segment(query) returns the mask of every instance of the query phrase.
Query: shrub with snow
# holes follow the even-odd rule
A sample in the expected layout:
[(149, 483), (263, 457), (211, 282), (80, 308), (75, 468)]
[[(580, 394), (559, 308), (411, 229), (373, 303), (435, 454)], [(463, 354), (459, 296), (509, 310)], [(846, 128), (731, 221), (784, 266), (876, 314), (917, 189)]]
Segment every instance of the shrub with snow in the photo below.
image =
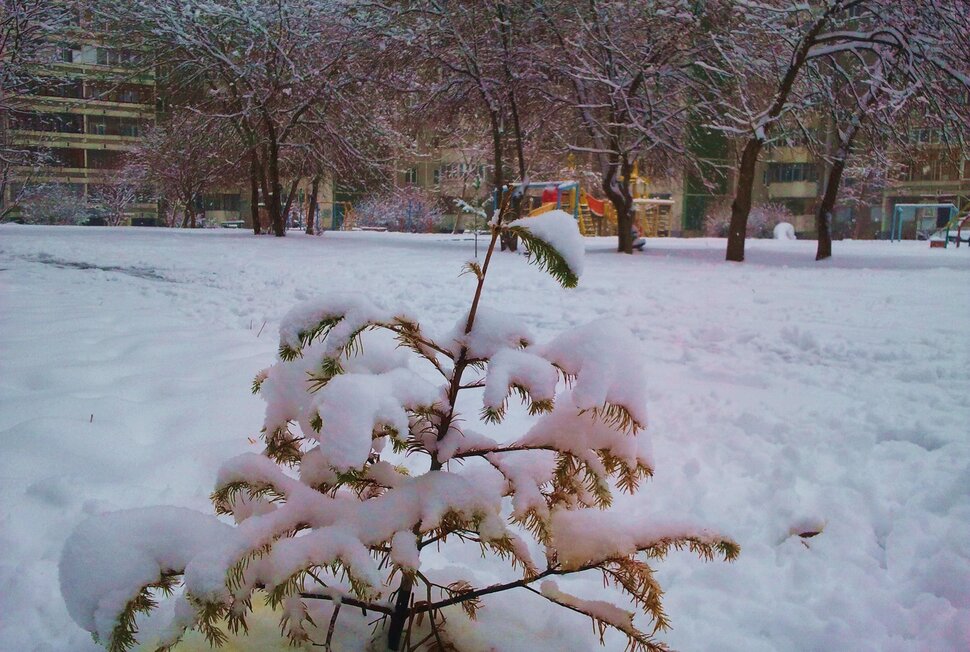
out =
[(21, 215), (26, 223), (35, 224), (46, 224), (67, 225), (80, 224), (89, 217), (90, 209), (84, 197), (80, 197), (64, 184), (51, 183), (43, 185), (25, 195), (21, 202)]
[[(777, 224), (785, 222), (792, 223), (794, 216), (784, 204), (765, 203), (752, 206), (747, 222), (746, 237), (759, 239), (772, 238), (774, 234), (774, 229)], [(727, 237), (730, 225), (731, 213), (731, 204), (722, 204), (715, 207), (706, 214), (704, 222), (706, 235), (710, 237)]]
[[(257, 589), (281, 615), (281, 631), (293, 642), (312, 641), (328, 648), (343, 619), (362, 612), (378, 619), (371, 649), (455, 649), (446, 618), (474, 618), (486, 596), (516, 589), (528, 590), (557, 605), (589, 616), (601, 635), (609, 627), (622, 633), (633, 651), (665, 649), (653, 634), (668, 625), (660, 600), (662, 593), (650, 564), (671, 549), (687, 548), (706, 558), (735, 558), (739, 546), (719, 534), (691, 524), (647, 521), (609, 510), (613, 491), (635, 492), (654, 470), (645, 429), (644, 380), (635, 337), (607, 320), (575, 328), (542, 344), (516, 319), (483, 306), (482, 293), (495, 245), (502, 232), (515, 233), (526, 243), (532, 260), (568, 288), (576, 285), (582, 266), (582, 240), (572, 217), (555, 212), (506, 224), (497, 216), (484, 262), (466, 264), (477, 283), (469, 311), (445, 334), (435, 338), (407, 311), (386, 309), (354, 295), (332, 295), (295, 306), (281, 321), (278, 361), (255, 378), (254, 389), (266, 402), (262, 451), (233, 458), (220, 468), (211, 500), (222, 519), (179, 508), (161, 507), (106, 514), (82, 523), (67, 541), (60, 565), (62, 592), (72, 618), (113, 651), (134, 646), (138, 614), (154, 608), (157, 590), (169, 593), (182, 583), (171, 621), (159, 644), (167, 650), (192, 626), (214, 642), (225, 640), (222, 628), (245, 630)], [(456, 568), (446, 581), (422, 563), (428, 552), (465, 546), (508, 562), (504, 580), (478, 584), (474, 568)], [(624, 595), (635, 610), (570, 594), (556, 578), (592, 573)], [(634, 610), (652, 620), (652, 629), (637, 628)], [(478, 396), (479, 414), (468, 413), (468, 393)], [(506, 420), (516, 399), (525, 406), (515, 419)]]
[(354, 207), (356, 225), (364, 227), (383, 227), (390, 231), (399, 231), (417, 233), (432, 232), (440, 226), (444, 215), (440, 200), (429, 192), (416, 188), (401, 188), (369, 196)]

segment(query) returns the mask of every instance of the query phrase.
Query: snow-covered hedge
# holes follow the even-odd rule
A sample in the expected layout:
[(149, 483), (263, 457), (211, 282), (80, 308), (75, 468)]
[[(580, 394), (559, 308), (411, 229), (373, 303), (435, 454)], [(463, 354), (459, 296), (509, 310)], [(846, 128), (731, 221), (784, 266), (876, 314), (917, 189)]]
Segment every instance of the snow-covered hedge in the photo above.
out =
[[(503, 229), (519, 234), (535, 261), (567, 286), (575, 285), (582, 268), (582, 246), (573, 218), (562, 212), (503, 225), (499, 214), (485, 261), (466, 265), (477, 281), (470, 309), (453, 328), (436, 338), (405, 310), (391, 310), (354, 295), (330, 295), (295, 306), (281, 321), (279, 359), (255, 378), (254, 389), (267, 403), (262, 430), (265, 450), (232, 458), (219, 469), (212, 497), (217, 517), (165, 506), (101, 515), (81, 524), (66, 543), (60, 565), (62, 592), (73, 619), (113, 651), (134, 646), (139, 614), (155, 607), (157, 589), (168, 593), (183, 584), (161, 647), (174, 645), (189, 626), (202, 631), (211, 642), (224, 640), (223, 627), (244, 630), (255, 590), (262, 589), (281, 616), (281, 631), (294, 642), (309, 641), (329, 646), (343, 605), (379, 616), (381, 648), (415, 650), (429, 642), (451, 650), (445, 614), (457, 608), (474, 617), (483, 596), (525, 588), (558, 605), (588, 615), (601, 633), (608, 627), (623, 633), (632, 651), (662, 649), (652, 633), (668, 624), (660, 602), (661, 590), (648, 563), (674, 548), (688, 548), (705, 557), (735, 558), (739, 548), (731, 540), (694, 524), (644, 521), (609, 511), (612, 490), (635, 492), (653, 472), (638, 343), (630, 333), (606, 320), (573, 329), (541, 344), (517, 318), (488, 309), (480, 299), (496, 241)], [(476, 587), (473, 569), (448, 584), (431, 578), (421, 560), (427, 546), (470, 546), (509, 562), (506, 580)], [(600, 600), (588, 600), (563, 591), (553, 578), (579, 573), (597, 573), (653, 621), (654, 629), (637, 628), (633, 612)], [(525, 405), (532, 424), (523, 429), (507, 427), (506, 416), (515, 398)], [(471, 391), (481, 396), (480, 414), (460, 414), (458, 398)], [(329, 623), (312, 620), (308, 604), (333, 603)], [(486, 436), (475, 424), (495, 424)]]
[[(764, 203), (753, 205), (748, 217), (746, 232), (746, 237), (759, 239), (772, 238), (774, 234), (774, 228), (777, 224), (785, 222), (790, 223), (794, 222), (794, 216), (787, 206), (777, 203)], [(713, 207), (704, 217), (705, 234), (710, 237), (727, 237), (729, 231), (731, 215), (731, 204), (721, 204)]]

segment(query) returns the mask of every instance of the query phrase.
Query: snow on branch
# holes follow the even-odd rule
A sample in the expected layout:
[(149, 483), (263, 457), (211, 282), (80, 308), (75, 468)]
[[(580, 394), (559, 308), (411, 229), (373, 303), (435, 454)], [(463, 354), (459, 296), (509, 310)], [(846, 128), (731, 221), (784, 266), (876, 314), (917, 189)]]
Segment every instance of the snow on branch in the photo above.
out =
[(521, 238), (529, 252), (530, 260), (550, 274), (565, 288), (571, 288), (576, 286), (583, 271), (584, 261), (584, 244), (575, 219), (569, 214), (560, 210), (553, 210), (534, 217), (524, 218), (509, 223), (506, 228)]

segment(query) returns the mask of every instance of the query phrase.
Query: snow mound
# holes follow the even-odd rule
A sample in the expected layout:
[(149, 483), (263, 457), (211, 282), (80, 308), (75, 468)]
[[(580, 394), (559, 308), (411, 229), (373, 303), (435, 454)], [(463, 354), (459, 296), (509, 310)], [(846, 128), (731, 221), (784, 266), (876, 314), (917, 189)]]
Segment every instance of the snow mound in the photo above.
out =
[(773, 238), (776, 240), (797, 240), (794, 227), (790, 222), (780, 222), (773, 228)]

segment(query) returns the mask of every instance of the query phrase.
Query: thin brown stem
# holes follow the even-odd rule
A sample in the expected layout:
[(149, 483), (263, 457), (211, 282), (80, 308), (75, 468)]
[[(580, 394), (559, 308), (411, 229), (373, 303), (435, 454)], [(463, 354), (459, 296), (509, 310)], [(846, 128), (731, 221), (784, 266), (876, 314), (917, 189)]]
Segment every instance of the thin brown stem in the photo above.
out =
[[(388, 615), (392, 614), (392, 608), (374, 603), (370, 603), (346, 596), (339, 596), (340, 603), (360, 608), (365, 612), (369, 610)], [(300, 596), (307, 599), (313, 599), (334, 601), (334, 597), (328, 595), (310, 592), (300, 592)]]
[(460, 595), (418, 608), (417, 613), (437, 610), (490, 594), (505, 591), (511, 589), (524, 587), (546, 577), (557, 575), (567, 575), (582, 572), (596, 568), (599, 564), (593, 564), (573, 569), (565, 570), (558, 568), (550, 568), (536, 575), (510, 582), (488, 586), (477, 590), (465, 592)]

